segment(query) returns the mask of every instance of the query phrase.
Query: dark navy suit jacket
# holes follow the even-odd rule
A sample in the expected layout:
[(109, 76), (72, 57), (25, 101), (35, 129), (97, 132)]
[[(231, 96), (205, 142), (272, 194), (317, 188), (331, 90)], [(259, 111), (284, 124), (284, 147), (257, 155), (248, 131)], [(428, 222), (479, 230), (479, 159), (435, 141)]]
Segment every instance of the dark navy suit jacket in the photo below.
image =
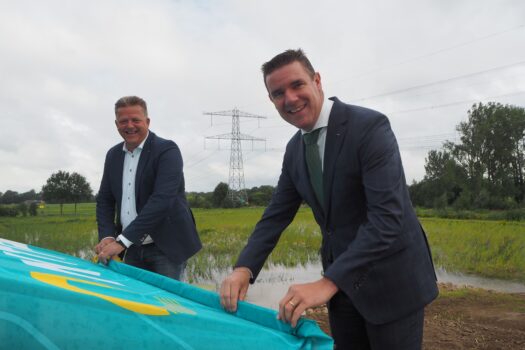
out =
[(148, 234), (152, 237), (158, 248), (175, 264), (180, 264), (200, 250), (201, 243), (197, 233), (193, 216), (186, 200), (185, 193), (182, 156), (178, 147), (173, 141), (160, 138), (150, 131), (143, 148), (137, 168), (135, 183), (136, 206), (138, 215), (123, 232), (120, 219), (123, 165), (124, 161), (123, 142), (118, 144), (110, 149), (106, 156), (103, 175), (99, 192), (97, 196), (97, 207), (96, 211), (99, 235), (99, 239), (110, 236), (115, 237), (121, 233), (136, 245), (140, 245)]
[(318, 203), (311, 185), (305, 161), (303, 138), (299, 130), (288, 143), (278, 184), (271, 201), (241, 254), (236, 265), (249, 267), (256, 278), (284, 229), (290, 224), (303, 200), (311, 207), (315, 218), (321, 229), (323, 239), (321, 253), (324, 275), (335, 283), (341, 291), (345, 293), (365, 319), (371, 323), (380, 324), (398, 319), (420, 309), (433, 300), (438, 293), (433, 265), (426, 237), (413, 209), (409, 196), (397, 142), (386, 117), (378, 112), (364, 108), (345, 104), (335, 98), (329, 119), (326, 138), (323, 173), (324, 203)]

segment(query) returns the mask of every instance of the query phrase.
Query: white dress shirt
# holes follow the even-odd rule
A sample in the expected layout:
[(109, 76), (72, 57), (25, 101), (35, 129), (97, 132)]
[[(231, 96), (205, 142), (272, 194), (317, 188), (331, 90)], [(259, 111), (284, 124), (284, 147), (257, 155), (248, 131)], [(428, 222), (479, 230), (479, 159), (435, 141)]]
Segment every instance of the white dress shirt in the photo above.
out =
[[(131, 152), (126, 148), (126, 144), (123, 145), (123, 151), (125, 155), (123, 167), (121, 207), (120, 219), (122, 226), (122, 230), (125, 230), (128, 225), (137, 217), (135, 187), (135, 182), (137, 169), (141, 153), (145, 142), (149, 135), (149, 131), (148, 134), (141, 144), (138, 146)], [(128, 247), (134, 243), (130, 242), (124, 235), (120, 234), (119, 239)], [(148, 235), (145, 239), (142, 244), (148, 244), (153, 242), (152, 238)]]

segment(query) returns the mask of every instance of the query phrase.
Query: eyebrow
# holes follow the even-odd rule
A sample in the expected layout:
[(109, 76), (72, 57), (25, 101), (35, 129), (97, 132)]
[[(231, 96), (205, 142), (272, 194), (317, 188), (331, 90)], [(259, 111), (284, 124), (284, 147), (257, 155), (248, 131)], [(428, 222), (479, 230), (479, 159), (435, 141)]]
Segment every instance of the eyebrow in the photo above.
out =
[(271, 96), (274, 96), (278, 94), (278, 93), (282, 93), (283, 89), (281, 88), (279, 88), (270, 92)]
[[(293, 81), (288, 85), (294, 86), (304, 83), (304, 80), (302, 79), (297, 79)], [(270, 92), (272, 93), (269, 93), (273, 96), (278, 93), (282, 92), (283, 91), (283, 87), (282, 89), (281, 87), (277, 89)]]

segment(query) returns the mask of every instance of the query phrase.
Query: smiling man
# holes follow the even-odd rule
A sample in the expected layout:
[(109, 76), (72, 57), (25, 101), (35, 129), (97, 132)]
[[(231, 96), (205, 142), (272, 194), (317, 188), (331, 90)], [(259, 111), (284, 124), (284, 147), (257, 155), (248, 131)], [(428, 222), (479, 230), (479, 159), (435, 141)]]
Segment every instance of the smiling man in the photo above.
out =
[(426, 237), (415, 215), (409, 196), (397, 143), (387, 118), (379, 112), (343, 103), (336, 98), (325, 99), (320, 76), (301, 50), (286, 50), (262, 66), (264, 82), (271, 101), (284, 120), (300, 129), (291, 139), (286, 148), (280, 177), (271, 201), (240, 255), (233, 271), (221, 284), (221, 302), (225, 309), (234, 312), (237, 308), (237, 301), (245, 298), (250, 283), (254, 283), (268, 256), (276, 245), (283, 231), (292, 221), (303, 200), (311, 207), (322, 234), (321, 258), (324, 272), (319, 280), (309, 283), (292, 285), (279, 303), (279, 318), (295, 327), (299, 318), (307, 308), (327, 303), (331, 330), (337, 349), (361, 349), (408, 350), (421, 348), (425, 305), (431, 302), (438, 294), (436, 278)]
[(104, 261), (122, 253), (125, 263), (176, 279), (181, 279), (187, 259), (200, 250), (201, 246), (192, 213), (186, 201), (182, 157), (179, 149), (173, 141), (160, 138), (149, 130), (150, 121), (145, 100), (135, 96), (125, 96), (115, 103), (116, 127), (124, 142), (118, 144), (109, 150), (106, 156), (103, 176), (98, 194), (96, 211), (99, 237), (100, 242), (96, 245), (95, 250), (100, 260)]

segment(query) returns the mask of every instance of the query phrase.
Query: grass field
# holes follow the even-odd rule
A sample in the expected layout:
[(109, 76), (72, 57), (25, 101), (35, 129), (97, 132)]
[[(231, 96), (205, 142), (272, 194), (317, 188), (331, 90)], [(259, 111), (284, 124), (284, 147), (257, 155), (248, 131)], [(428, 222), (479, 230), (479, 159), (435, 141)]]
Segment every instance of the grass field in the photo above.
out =
[(434, 261), (437, 266), (441, 266), (448, 270), (474, 274), (487, 277), (525, 281), (525, 223), (521, 222), (466, 220), (459, 220), (432, 218), (421, 218), (422, 225), (427, 232), (433, 254)]
[[(486, 277), (509, 279), (525, 282), (525, 222), (438, 219), (425, 217), (421, 221), (429, 238), (436, 266), (442, 266), (448, 270), (474, 274)], [(97, 242), (96, 224), (93, 203), (78, 204), (76, 216), (72, 205), (64, 205), (64, 216), (59, 216), (59, 205), (48, 205), (40, 211), (37, 217), (0, 218), (0, 237), (87, 258), (93, 257), (92, 248)], [(200, 236), (204, 246), (203, 250), (189, 261), (188, 268), (189, 274), (207, 278), (211, 276), (214, 270), (227, 269), (231, 267), (265, 208), (244, 208), (242, 209), (195, 209), (194, 212)], [(313, 218), (309, 208), (301, 208), (292, 224), (285, 232), (270, 258), (268, 263), (292, 266), (318, 260), (318, 251), (321, 240), (320, 231)]]

